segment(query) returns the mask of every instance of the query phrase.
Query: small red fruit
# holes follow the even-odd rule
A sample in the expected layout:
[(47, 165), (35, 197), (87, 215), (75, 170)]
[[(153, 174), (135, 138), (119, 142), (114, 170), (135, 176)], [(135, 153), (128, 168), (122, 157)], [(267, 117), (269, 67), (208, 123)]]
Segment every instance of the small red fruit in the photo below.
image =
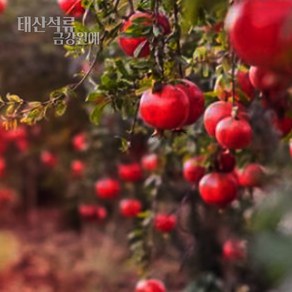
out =
[(141, 212), (142, 206), (141, 202), (139, 200), (135, 199), (125, 199), (121, 201), (119, 206), (120, 208), (120, 213), (125, 217), (130, 218), (135, 217)]
[(232, 239), (233, 240), (227, 240), (223, 245), (222, 251), (223, 255), (223, 257), (225, 260), (234, 262), (237, 261), (244, 260), (246, 256), (246, 247), (244, 242), (245, 241)]
[(4, 12), (4, 11), (6, 8), (7, 4), (7, 0), (0, 0), (0, 13)]
[(190, 81), (185, 79), (183, 79), (182, 81), (175, 86), (182, 90), (184, 91), (184, 92), (187, 96), (189, 100), (189, 111), (187, 119), (184, 124), (184, 126), (187, 126), (192, 124), (196, 122), (203, 113), (204, 111), (204, 97), (203, 93), (197, 85)]
[(136, 163), (131, 163), (129, 164), (120, 164), (118, 167), (118, 169), (119, 177), (123, 180), (127, 182), (135, 182), (140, 181), (143, 177), (143, 173), (140, 164)]
[(3, 177), (5, 173), (6, 167), (6, 163), (4, 158), (0, 158), (0, 177)]
[(288, 116), (280, 117), (275, 116), (273, 120), (274, 125), (277, 130), (278, 130), (281, 137), (285, 137), (286, 136), (291, 132), (292, 128), (292, 118)]
[(57, 162), (57, 158), (56, 155), (48, 151), (43, 151), (41, 154), (41, 160), (44, 165), (51, 168), (55, 167), (58, 161)]
[(73, 162), (72, 160), (71, 167), (71, 171), (73, 176), (76, 177), (81, 177), (84, 173), (86, 167), (83, 161), (79, 160), (74, 160)]
[(70, 15), (74, 17), (80, 17), (84, 14), (85, 10), (82, 6), (82, 0), (57, 0), (58, 3), (60, 8), (66, 13), (64, 14)]
[(232, 172), (234, 169), (236, 164), (236, 160), (233, 154), (227, 149), (228, 150), (221, 151), (218, 156), (217, 159), (217, 164), (218, 170), (220, 170), (222, 172)]
[(176, 225), (176, 217), (175, 215), (161, 214), (157, 214), (154, 219), (154, 226), (156, 230), (161, 232), (164, 233), (168, 233), (174, 230), (174, 229)]
[(233, 5), (228, 12), (226, 19), (226, 27), (229, 33), (229, 38), (232, 46), (240, 58), (246, 63), (250, 65), (272, 68), (277, 68), (282, 69), (291, 65), (291, 60), (292, 34), (289, 28), (292, 6), (291, 0), (246, 0)]
[(265, 173), (263, 168), (260, 164), (256, 163), (252, 163), (247, 165), (241, 170), (237, 171), (238, 180), (240, 185), (244, 187), (259, 187), (261, 186), (263, 182), (265, 177)]
[(151, 172), (157, 170), (157, 169), (159, 165), (159, 159), (157, 155), (157, 154), (152, 153), (154, 154), (148, 154), (143, 156), (142, 159), (141, 164), (143, 169)]
[(97, 219), (101, 221), (105, 220), (107, 216), (108, 213), (107, 212), (106, 208), (102, 206), (96, 206), (96, 211), (95, 209), (96, 217)]
[(252, 66), (249, 71), (249, 75), (250, 81), (255, 88), (263, 92), (273, 90), (278, 90), (276, 91), (282, 90), (288, 86), (289, 84), (289, 78), (287, 78), (287, 74), (285, 74), (270, 70), (265, 68)]
[(80, 215), (83, 219), (91, 221), (95, 219), (96, 219), (96, 206), (94, 205), (83, 205), (85, 204), (78, 206), (78, 210)]
[[(120, 36), (118, 40), (120, 46), (126, 55), (131, 56), (137, 55), (137, 57), (147, 57), (150, 53), (150, 47), (149, 42), (144, 32), (148, 32), (145, 30), (151, 30), (154, 24), (154, 18), (152, 14), (144, 12), (137, 12), (132, 14), (129, 19), (124, 22), (121, 31), (122, 33), (131, 32), (132, 28), (133, 28), (133, 24), (140, 25), (140, 30), (137, 36)], [(168, 20), (165, 15), (159, 14), (157, 18), (157, 23), (163, 34), (170, 34), (170, 25)], [(139, 52), (135, 52), (138, 48)]]
[(242, 149), (247, 148), (251, 144), (252, 140), (252, 129), (250, 125), (246, 120), (233, 118), (234, 117), (227, 117), (219, 122), (216, 128), (216, 138), (219, 144), (223, 147), (230, 149)]
[(214, 172), (215, 173), (210, 173), (204, 176), (201, 180), (199, 184), (199, 189), (202, 200), (206, 203), (211, 205), (215, 205), (219, 207), (225, 207), (235, 199), (236, 199), (238, 187), (237, 183), (233, 175), (224, 173)]
[(101, 179), (96, 182), (95, 186), (96, 194), (99, 198), (106, 199), (112, 199), (116, 198), (119, 194), (120, 190), (120, 185), (118, 181), (110, 178), (104, 178), (106, 179)]
[(165, 85), (161, 91), (153, 93), (151, 89), (143, 93), (140, 103), (140, 115), (144, 122), (149, 125), (157, 129), (166, 130), (171, 130), (179, 128), (184, 125), (188, 117), (189, 113), (189, 98), (182, 90), (177, 87), (170, 85)]
[(200, 180), (205, 174), (206, 170), (204, 166), (203, 165), (203, 158), (199, 156), (200, 157), (197, 157), (191, 158), (185, 161), (183, 167), (183, 175), (185, 180), (190, 183), (198, 184)]
[(80, 134), (75, 135), (72, 140), (72, 142), (73, 146), (76, 151), (82, 151), (86, 150), (87, 146), (88, 146), (87, 143), (87, 139), (85, 133), (78, 133)]
[(166, 289), (164, 283), (159, 280), (153, 279), (150, 279), (146, 280), (140, 280), (137, 284), (135, 290), (135, 292), (166, 292)]

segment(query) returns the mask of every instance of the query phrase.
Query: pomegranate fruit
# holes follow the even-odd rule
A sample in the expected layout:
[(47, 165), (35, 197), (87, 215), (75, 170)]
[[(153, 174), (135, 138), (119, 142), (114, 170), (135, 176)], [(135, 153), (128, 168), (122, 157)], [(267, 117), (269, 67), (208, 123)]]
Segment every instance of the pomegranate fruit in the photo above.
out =
[(0, 177), (3, 177), (5, 173), (6, 167), (6, 163), (4, 158), (0, 158)]
[(87, 139), (85, 133), (80, 133), (76, 135), (75, 135), (72, 140), (72, 144), (75, 150), (78, 151), (82, 151), (86, 150), (87, 146), (88, 146), (87, 143)]
[(65, 12), (65, 14), (75, 17), (80, 17), (84, 14), (85, 10), (82, 6), (82, 0), (57, 0), (58, 3), (61, 10)]
[[(144, 33), (152, 29), (155, 19), (153, 15), (149, 13), (145, 12), (140, 12), (138, 11), (130, 16), (130, 18), (124, 22), (121, 29), (121, 33), (124, 34), (119, 37), (118, 41), (119, 45), (126, 55), (130, 56), (143, 57), (147, 57), (150, 53), (150, 43)], [(169, 21), (165, 15), (159, 14), (157, 17), (157, 22), (158, 26), (163, 34), (167, 35), (171, 32)], [(125, 33), (132, 32), (133, 28), (139, 25), (140, 27), (135, 32), (137, 36), (125, 35)], [(135, 50), (139, 50), (138, 52)]]
[(51, 168), (55, 167), (58, 161), (57, 162), (57, 158), (56, 155), (48, 151), (43, 151), (41, 154), (41, 162), (46, 166)]
[(135, 182), (139, 181), (143, 178), (143, 174), (142, 169), (139, 163), (131, 163), (129, 164), (120, 164), (118, 167), (118, 169), (119, 177), (123, 180), (127, 182)]
[(164, 85), (161, 91), (152, 93), (152, 89), (144, 92), (141, 98), (139, 112), (141, 117), (145, 123), (157, 129), (166, 130), (171, 130), (179, 128), (184, 125), (188, 117), (189, 113), (189, 99), (187, 95), (180, 89), (172, 85)]
[(140, 213), (142, 209), (142, 205), (140, 201), (136, 199), (124, 199), (120, 202), (119, 206), (120, 212), (124, 217), (130, 218), (135, 217)]
[(200, 180), (205, 174), (206, 170), (204, 166), (203, 165), (203, 158), (199, 156), (200, 157), (197, 157), (191, 158), (185, 161), (183, 167), (183, 176), (186, 181), (190, 183), (198, 184)]
[(200, 195), (203, 201), (208, 204), (213, 205), (220, 207), (225, 207), (235, 199), (237, 195), (238, 185), (233, 175), (224, 173), (214, 172), (206, 175), (202, 178), (199, 184), (199, 189)]
[(157, 155), (157, 154), (152, 153), (154, 154), (148, 154), (143, 156), (141, 162), (142, 167), (144, 170), (152, 172), (153, 171), (157, 170), (159, 166), (159, 159)]
[(161, 232), (164, 233), (168, 233), (174, 230), (174, 229), (176, 225), (176, 217), (175, 215), (161, 214), (157, 214), (154, 219), (154, 226), (156, 230)]
[(234, 155), (228, 150), (223, 150), (225, 151), (221, 151), (218, 155), (216, 163), (217, 165), (217, 169), (222, 172), (232, 172), (234, 169), (236, 164), (236, 160)]
[(0, 0), (0, 13), (4, 12), (7, 6), (7, 0)]
[(244, 241), (235, 239), (230, 239), (232, 240), (227, 240), (223, 245), (222, 250), (223, 258), (228, 261), (239, 261), (245, 259), (246, 255), (246, 247)]
[(94, 205), (83, 205), (85, 204), (78, 206), (78, 211), (80, 215), (83, 219), (91, 221), (95, 219), (96, 219), (96, 206)]
[(218, 142), (221, 146), (230, 149), (242, 149), (247, 148), (251, 144), (252, 140), (252, 129), (250, 125), (246, 120), (242, 119), (238, 119), (231, 117), (227, 117), (219, 122), (216, 128), (216, 133), (215, 135)]
[(146, 280), (140, 280), (137, 284), (135, 290), (135, 292), (166, 292), (166, 289), (164, 283), (159, 280), (153, 279), (150, 279)]
[(120, 190), (120, 185), (118, 181), (110, 178), (103, 178), (105, 179), (101, 179), (96, 182), (95, 187), (96, 194), (99, 198), (106, 199), (112, 199), (116, 198), (119, 194)]
[(73, 162), (72, 160), (71, 167), (71, 171), (73, 176), (75, 177), (79, 177), (83, 176), (84, 172), (86, 167), (83, 161), (79, 160), (74, 160)]
[(251, 163), (247, 165), (241, 170), (237, 171), (237, 175), (238, 179), (240, 185), (244, 187), (260, 187), (262, 184), (265, 177), (265, 173), (263, 168), (260, 164), (256, 163)]

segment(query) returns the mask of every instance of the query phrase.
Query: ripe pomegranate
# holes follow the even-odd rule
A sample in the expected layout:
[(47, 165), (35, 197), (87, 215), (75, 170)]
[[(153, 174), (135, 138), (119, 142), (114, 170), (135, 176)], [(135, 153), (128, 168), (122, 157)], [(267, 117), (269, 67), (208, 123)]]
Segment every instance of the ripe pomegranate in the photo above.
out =
[(88, 147), (87, 143), (87, 139), (85, 133), (80, 133), (76, 135), (75, 135), (72, 140), (72, 144), (75, 150), (78, 151), (82, 151), (86, 150), (87, 146)]
[(41, 154), (41, 162), (46, 166), (51, 168), (55, 167), (58, 161), (56, 155), (48, 151), (43, 151)]
[(273, 118), (273, 122), (275, 127), (279, 132), (279, 134), (283, 137), (287, 136), (291, 131), (292, 129), (292, 118), (288, 116), (280, 117), (276, 116)]
[(80, 215), (83, 219), (91, 221), (95, 219), (96, 219), (96, 206), (94, 205), (87, 205), (83, 204), (78, 207), (78, 211)]
[(189, 98), (182, 90), (175, 86), (171, 85), (164, 85), (161, 91), (153, 93), (151, 89), (143, 93), (140, 103), (140, 115), (144, 122), (149, 125), (157, 129), (166, 130), (171, 130), (179, 128), (184, 125), (188, 117), (189, 113)]
[(60, 8), (65, 12), (65, 14), (75, 17), (80, 17), (84, 14), (85, 10), (82, 6), (82, 0), (57, 0), (58, 3)]
[(4, 12), (7, 6), (7, 0), (0, 0), (0, 13)]
[(214, 172), (206, 175), (202, 178), (199, 184), (199, 189), (200, 195), (203, 201), (208, 204), (213, 205), (220, 207), (225, 207), (235, 199), (237, 195), (238, 185), (233, 175), (224, 173)]
[(225, 260), (234, 262), (235, 261), (239, 261), (245, 259), (246, 255), (246, 247), (244, 241), (240, 240), (232, 239), (231, 240), (227, 240), (223, 245), (222, 250), (223, 257)]
[(174, 230), (174, 229), (176, 225), (176, 217), (175, 215), (161, 214), (157, 214), (154, 219), (154, 226), (156, 230), (161, 232), (164, 233), (168, 233)]
[(265, 177), (265, 173), (263, 168), (260, 164), (256, 163), (251, 163), (247, 165), (241, 170), (237, 171), (237, 175), (239, 184), (244, 187), (260, 187), (262, 184)]
[(135, 217), (141, 212), (142, 206), (141, 202), (139, 200), (135, 199), (125, 199), (121, 201), (119, 207), (121, 215), (122, 215), (129, 218)]
[(107, 212), (106, 208), (102, 206), (96, 206), (96, 218), (101, 221), (105, 220), (107, 216), (108, 213)]
[(246, 120), (242, 119), (238, 119), (231, 117), (227, 117), (219, 122), (216, 128), (216, 138), (219, 144), (223, 147), (230, 149), (242, 149), (247, 148), (251, 144), (252, 140), (252, 129), (250, 125)]
[(231, 44), (240, 58), (247, 64), (257, 66), (271, 68), (277, 68), (282, 69), (291, 65), (292, 61), (291, 53), (292, 43), (292, 34), (290, 27), (292, 4), (291, 0), (246, 0), (235, 4), (231, 7), (227, 15), (225, 23), (228, 31)]
[(222, 172), (232, 172), (234, 169), (236, 164), (236, 160), (234, 155), (227, 149), (228, 150), (221, 151), (218, 155), (216, 163), (217, 165), (218, 170)]
[(203, 157), (200, 156), (198, 157), (191, 158), (185, 161), (183, 167), (183, 176), (186, 181), (191, 183), (198, 184), (200, 180), (205, 174), (206, 170), (204, 166), (203, 165), (204, 160)]
[(72, 160), (71, 167), (71, 171), (73, 176), (75, 177), (79, 177), (83, 176), (84, 172), (86, 167), (83, 161), (79, 160), (74, 160), (73, 162)]
[(176, 86), (180, 89), (184, 91), (184, 92), (187, 96), (189, 100), (189, 111), (187, 119), (184, 123), (184, 127), (192, 124), (196, 122), (203, 113), (204, 111), (204, 97), (203, 93), (196, 84), (188, 80), (185, 79), (180, 81)]
[(97, 181), (95, 185), (96, 194), (99, 198), (106, 199), (112, 199), (116, 198), (119, 194), (120, 190), (120, 185), (118, 181), (110, 178), (105, 178)]
[(249, 71), (249, 75), (250, 81), (255, 88), (261, 91), (265, 92), (266, 91), (277, 90), (282, 90), (286, 88), (289, 84), (289, 77), (285, 74), (270, 70), (262, 67), (258, 67), (252, 66)]
[(6, 163), (4, 158), (0, 158), (0, 177), (3, 177), (5, 173), (6, 167)]
[(143, 156), (141, 162), (142, 167), (144, 170), (152, 172), (153, 171), (157, 170), (159, 166), (159, 159), (157, 155), (157, 154), (152, 153), (154, 154), (148, 154)]
[[(124, 22), (122, 26), (121, 31), (123, 33), (131, 32), (134, 24), (136, 25), (140, 25), (140, 30), (135, 32), (138, 35), (133, 36), (121, 35), (118, 40), (119, 45), (126, 55), (131, 56), (137, 55), (137, 57), (147, 57), (150, 53), (150, 47), (149, 42), (145, 34), (145, 30), (149, 29), (150, 31), (154, 24), (154, 17), (152, 14), (145, 12), (140, 12), (138, 11), (130, 16), (130, 18)], [(171, 31), (169, 22), (166, 16), (159, 14), (157, 17), (157, 23), (163, 34), (167, 35)], [(139, 52), (135, 52), (138, 48)]]
[(118, 169), (119, 177), (123, 180), (127, 182), (135, 182), (140, 181), (143, 177), (143, 173), (141, 167), (139, 163), (131, 163), (129, 164), (120, 164), (118, 167)]
[(164, 283), (159, 280), (153, 279), (150, 279), (146, 280), (140, 280), (137, 284), (135, 290), (135, 292), (166, 292), (166, 289)]

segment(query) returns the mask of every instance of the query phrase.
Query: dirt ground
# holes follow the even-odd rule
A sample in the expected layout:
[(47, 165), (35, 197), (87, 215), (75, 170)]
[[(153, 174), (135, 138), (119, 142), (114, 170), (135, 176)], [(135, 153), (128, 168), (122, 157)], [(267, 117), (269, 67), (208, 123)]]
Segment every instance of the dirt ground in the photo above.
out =
[[(119, 234), (115, 240), (117, 230), (109, 223), (105, 226), (94, 224), (84, 226), (81, 232), (60, 228), (60, 214), (55, 210), (41, 211), (34, 214), (33, 225), (19, 219), (12, 223), (1, 225), (0, 234), (0, 292), (129, 292), (134, 291), (135, 284), (138, 278), (137, 269), (128, 259), (126, 235), (123, 239)], [(169, 292), (175, 292), (182, 291), (184, 277), (178, 273), (179, 264), (173, 257), (156, 261), (152, 271), (155, 276), (165, 281)]]

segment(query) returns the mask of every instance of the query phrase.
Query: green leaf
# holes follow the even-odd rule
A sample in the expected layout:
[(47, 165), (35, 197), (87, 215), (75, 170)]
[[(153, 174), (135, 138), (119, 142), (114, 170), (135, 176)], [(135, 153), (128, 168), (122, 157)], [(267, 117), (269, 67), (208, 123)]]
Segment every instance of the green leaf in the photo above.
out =
[(102, 115), (104, 109), (108, 104), (108, 102), (105, 102), (98, 104), (94, 109), (90, 115), (90, 120), (93, 124), (98, 125), (99, 125)]

